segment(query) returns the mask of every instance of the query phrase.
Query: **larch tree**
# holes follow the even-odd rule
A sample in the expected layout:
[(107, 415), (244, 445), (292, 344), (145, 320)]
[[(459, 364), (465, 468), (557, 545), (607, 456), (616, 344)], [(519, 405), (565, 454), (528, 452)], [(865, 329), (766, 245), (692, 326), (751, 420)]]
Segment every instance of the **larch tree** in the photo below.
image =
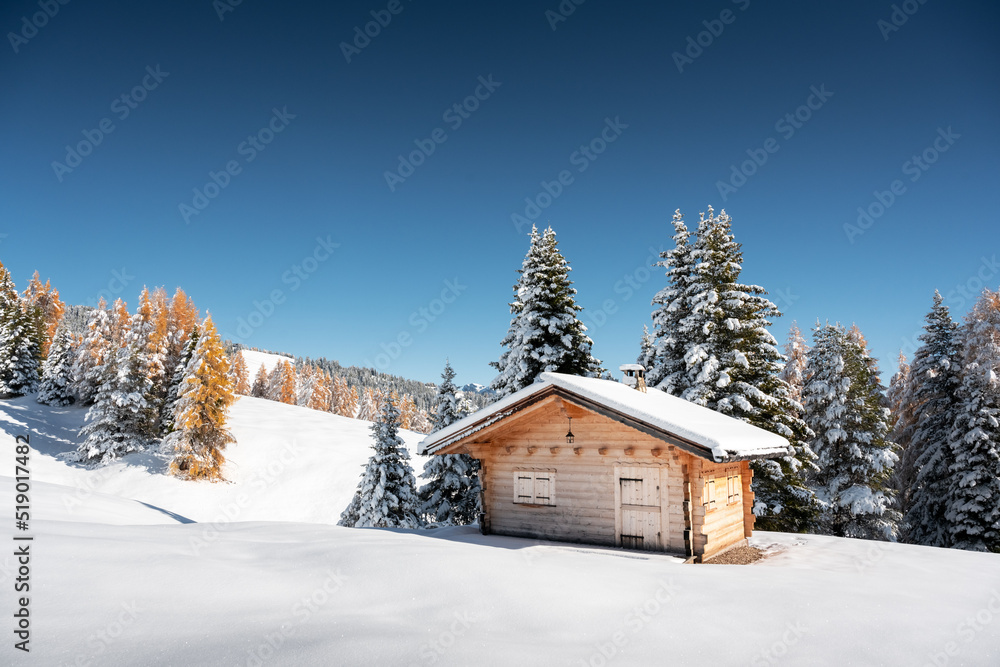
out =
[(962, 334), (962, 364), (961, 383), (957, 392), (956, 418), (949, 440), (951, 454), (949, 491), (945, 514), (949, 535), (949, 546), (966, 550), (1000, 553), (1000, 293), (986, 289), (966, 318)]
[(44, 323), (44, 329), (41, 342), (41, 353), (43, 358), (48, 356), (50, 346), (62, 317), (65, 309), (64, 303), (60, 300), (58, 290), (54, 289), (48, 280), (43, 284), (40, 280), (39, 273), (35, 271), (24, 293), (24, 298), (27, 303), (39, 309)]
[(233, 357), (232, 365), (234, 392), (239, 395), (250, 395), (251, 387), (249, 381), (247, 365), (241, 351), (237, 350)]
[(72, 389), (73, 373), (73, 363), (75, 355), (72, 334), (64, 327), (59, 327), (56, 332), (51, 344), (47, 358), (43, 365), (42, 376), (36, 400), (41, 404), (57, 407), (69, 406), (76, 400)]
[(824, 507), (820, 520), (820, 531), (831, 535), (865, 539), (896, 540), (900, 513), (894, 508), (894, 494), (889, 484), (893, 467), (898, 458), (889, 437), (888, 411), (882, 404), (876, 368), (859, 339), (839, 325), (817, 325), (814, 335), (814, 344), (807, 357), (807, 379), (803, 392), (806, 421), (815, 434), (812, 447), (818, 456), (819, 469), (811, 480)]
[(173, 449), (174, 457), (170, 464), (171, 474), (187, 479), (202, 479), (214, 481), (222, 480), (223, 450), (236, 441), (227, 428), (228, 411), (235, 400), (231, 378), (229, 361), (210, 315), (206, 317), (200, 328), (196, 348), (186, 366), (185, 376), (174, 411), (175, 430), (166, 438), (165, 444)]
[(932, 309), (927, 315), (920, 346), (915, 352), (902, 393), (896, 401), (897, 421), (895, 431), (905, 443), (900, 462), (901, 474), (897, 476), (903, 494), (902, 507), (904, 513), (903, 536), (906, 542), (939, 547), (950, 546), (950, 534), (946, 517), (947, 501), (952, 481), (950, 468), (954, 460), (949, 442), (956, 418), (962, 367), (959, 326), (952, 318), (939, 293), (935, 290)]
[[(477, 522), (480, 511), (479, 461), (463, 454), (446, 454), (430, 456), (420, 477), (427, 481), (419, 490), (421, 514), (432, 522), (444, 525), (467, 525)], [(434, 431), (445, 428), (471, 412), (471, 406), (454, 384), (455, 373), (447, 360), (442, 376), (443, 382), (437, 387), (436, 406), (433, 425)]]
[(339, 525), (351, 527), (392, 527), (415, 528), (423, 525), (418, 512), (419, 505), (413, 472), (409, 462), (409, 454), (398, 434), (399, 411), (391, 400), (384, 400), (379, 413), (371, 427), (374, 451), (365, 468), (353, 499), (341, 515)]
[(328, 373), (317, 368), (315, 381), (308, 406), (311, 409), (323, 411), (329, 411), (331, 407), (331, 379)]
[(508, 332), (500, 344), (506, 348), (498, 361), (490, 363), (499, 373), (491, 385), (500, 399), (530, 385), (543, 372), (557, 372), (589, 377), (599, 377), (603, 371), (598, 360), (591, 353), (593, 342), (586, 334), (586, 328), (577, 316), (582, 309), (575, 301), (576, 291), (569, 279), (570, 266), (558, 249), (555, 232), (550, 227), (540, 234), (532, 227), (530, 248), (519, 270), (520, 277), (514, 288), (514, 300), (509, 306), (513, 316)]
[(790, 328), (789, 334), (784, 351), (786, 362), (780, 374), (781, 379), (789, 386), (790, 397), (795, 401), (801, 403), (802, 399), (802, 390), (805, 383), (807, 362), (808, 345), (797, 323), (793, 322)]

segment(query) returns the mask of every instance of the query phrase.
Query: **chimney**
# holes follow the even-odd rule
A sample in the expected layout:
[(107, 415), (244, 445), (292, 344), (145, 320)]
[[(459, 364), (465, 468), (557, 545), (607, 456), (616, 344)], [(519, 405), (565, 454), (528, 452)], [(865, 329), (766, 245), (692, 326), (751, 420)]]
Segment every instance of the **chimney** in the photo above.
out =
[(622, 364), (619, 368), (623, 373), (622, 383), (644, 393), (645, 393), (647, 388), (644, 378), (645, 368), (639, 364)]

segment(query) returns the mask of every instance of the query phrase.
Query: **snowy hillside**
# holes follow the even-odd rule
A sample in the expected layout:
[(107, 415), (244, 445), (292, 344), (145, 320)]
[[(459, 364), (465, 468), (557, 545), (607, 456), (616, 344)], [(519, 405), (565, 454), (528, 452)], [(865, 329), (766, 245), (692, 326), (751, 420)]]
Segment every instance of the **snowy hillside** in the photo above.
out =
[[(330, 525), (350, 498), (369, 445), (367, 423), (263, 400), (241, 398), (233, 410), (232, 427), (240, 443), (227, 450), (226, 484), (182, 482), (162, 475), (165, 455), (133, 456), (108, 468), (88, 469), (66, 461), (84, 410), (42, 408), (29, 397), (0, 402), (2, 451), (13, 452), (13, 434), (32, 432), (31, 655), (14, 650), (9, 640), (0, 651), (0, 664), (25, 665), (511, 665), (853, 665), (996, 664), (1000, 661), (1000, 556), (817, 536), (758, 533), (753, 540), (774, 555), (750, 566), (688, 565), (671, 556), (480, 535), (476, 528), (422, 530), (348, 529)], [(0, 585), (9, 590), (17, 569), (9, 548), (0, 559)], [(12, 499), (13, 480), (0, 476), (0, 494)], [(421, 435), (402, 433), (412, 452)], [(12, 526), (12, 503), (4, 504), (5, 526)]]
[[(80, 440), (77, 433), (87, 409), (40, 407), (31, 396), (0, 402), (0, 427), (8, 434), (32, 430), (31, 447), (38, 452), (32, 459), (33, 479), (82, 489), (64, 500), (66, 505), (86, 513), (94, 500), (89, 491), (136, 500), (169, 510), (192, 521), (246, 520), (336, 523), (352, 496), (362, 469), (371, 453), (370, 422), (251, 397), (240, 397), (232, 409), (230, 427), (238, 443), (226, 449), (225, 483), (189, 482), (165, 475), (169, 454), (156, 452), (133, 455), (106, 467), (89, 467), (68, 461)], [(409, 450), (414, 452), (423, 434), (400, 431)], [(422, 456), (411, 461), (417, 475), (424, 468)], [(44, 507), (37, 507), (37, 518), (48, 518)]]
[(294, 364), (294, 360), (292, 357), (245, 349), (240, 351), (247, 366), (247, 376), (252, 383), (262, 364), (270, 375), (274, 368), (279, 363), (287, 360)]

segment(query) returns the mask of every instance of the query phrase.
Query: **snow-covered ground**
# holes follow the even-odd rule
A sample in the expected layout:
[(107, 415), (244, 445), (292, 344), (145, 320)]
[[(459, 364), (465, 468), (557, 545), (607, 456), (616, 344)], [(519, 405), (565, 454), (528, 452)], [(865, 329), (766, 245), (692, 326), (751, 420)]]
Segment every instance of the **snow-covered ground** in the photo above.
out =
[(294, 364), (294, 359), (291, 357), (262, 352), (251, 350), (242, 350), (241, 352), (247, 367), (249, 381), (252, 383), (262, 364), (270, 375), (277, 363), (287, 360)]
[[(13, 649), (15, 559), (9, 546), (0, 551), (1, 616), (8, 618), (0, 664), (30, 665), (664, 665), (1000, 665), (1000, 556), (824, 537), (758, 533), (753, 540), (774, 555), (751, 566), (691, 566), (666, 556), (480, 535), (474, 527), (414, 531), (340, 528), (331, 524), (349, 499), (367, 454), (367, 423), (245, 397), (234, 406), (232, 427), (240, 442), (228, 451), (227, 484), (186, 483), (163, 476), (164, 456), (131, 457), (106, 469), (85, 469), (62, 459), (74, 447), (82, 410), (44, 408), (26, 398), (0, 402), (0, 441), (14, 471), (13, 435), (32, 431), (31, 654)], [(12, 533), (13, 480), (0, 478), (6, 534)], [(284, 468), (265, 479), (266, 466), (280, 460)], [(403, 434), (412, 451), (421, 435)]]

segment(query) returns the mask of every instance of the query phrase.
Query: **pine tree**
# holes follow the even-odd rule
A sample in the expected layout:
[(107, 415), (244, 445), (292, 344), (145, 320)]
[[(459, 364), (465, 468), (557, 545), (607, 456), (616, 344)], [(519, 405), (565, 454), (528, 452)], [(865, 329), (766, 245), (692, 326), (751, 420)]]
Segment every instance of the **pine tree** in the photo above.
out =
[(316, 380), (314, 368), (310, 365), (306, 364), (299, 368), (296, 385), (296, 405), (304, 407), (308, 407), (311, 402)]
[(65, 327), (59, 327), (56, 332), (51, 344), (48, 356), (43, 366), (42, 379), (36, 400), (41, 404), (57, 407), (63, 407), (71, 404), (76, 400), (71, 387), (72, 380), (74, 352), (72, 336)]
[(569, 279), (570, 267), (557, 248), (555, 232), (549, 226), (542, 235), (533, 227), (530, 237), (531, 245), (519, 271), (520, 278), (514, 288), (514, 302), (509, 305), (513, 317), (507, 334), (500, 344), (506, 348), (498, 361), (490, 364), (500, 372), (491, 385), (501, 398), (528, 386), (543, 372), (557, 372), (597, 378), (603, 371), (598, 360), (591, 355), (592, 341), (586, 334), (586, 328), (576, 315), (583, 309), (575, 303), (576, 290)]
[(188, 366), (195, 353), (200, 337), (200, 331), (196, 323), (187, 338), (187, 345), (179, 358), (167, 390), (162, 412), (161, 433), (165, 436), (174, 431), (176, 426), (175, 420), (177, 403), (180, 398), (184, 381), (188, 376)]
[(653, 366), (654, 362), (654, 340), (645, 324), (643, 327), (643, 333), (640, 339), (640, 351), (636, 363), (643, 366), (647, 370)]
[(94, 403), (104, 375), (104, 366), (113, 360), (109, 312), (102, 296), (96, 309), (91, 312), (87, 326), (87, 332), (78, 348), (73, 367), (73, 389), (82, 406), (88, 406)]
[(654, 296), (652, 305), (657, 306), (652, 315), (654, 329), (652, 347), (648, 361), (642, 362), (646, 367), (646, 381), (648, 386), (655, 387), (679, 397), (688, 386), (685, 356), (691, 343), (687, 326), (691, 313), (691, 288), (696, 276), (696, 264), (689, 232), (679, 209), (674, 212), (672, 223), (674, 230), (674, 248), (661, 253), (661, 259), (656, 265), (667, 269), (668, 285)]
[(237, 351), (233, 357), (232, 363), (234, 392), (239, 395), (250, 395), (251, 390), (246, 363), (241, 351)]
[(361, 420), (374, 421), (377, 417), (379, 410), (379, 401), (373, 388), (367, 387), (360, 392), (358, 403), (358, 410), (356, 418)]
[(986, 289), (968, 315), (962, 333), (962, 380), (957, 392), (956, 420), (948, 441), (952, 459), (945, 516), (948, 528), (950, 545), (959, 549), (1000, 553), (1000, 293)]
[(145, 347), (139, 333), (122, 327), (122, 345), (109, 353), (109, 358), (102, 367), (102, 381), (99, 387), (94, 405), (88, 410), (81, 433), (85, 438), (78, 450), (82, 461), (108, 463), (127, 454), (142, 451), (148, 447), (154, 439), (153, 427), (155, 423), (156, 407), (151, 403), (152, 381), (148, 375), (144, 354)]
[(265, 365), (262, 363), (258, 370), (253, 383), (250, 394), (252, 397), (261, 398), (267, 398), (270, 381)]
[(811, 446), (818, 456), (819, 471), (813, 475), (812, 482), (824, 506), (820, 525), (821, 531), (831, 535), (871, 539), (895, 540), (899, 516), (894, 507), (894, 495), (888, 483), (897, 458), (893, 444), (888, 438), (888, 410), (883, 407), (880, 386), (874, 362), (866, 353), (863, 342), (840, 326), (817, 324), (814, 334), (814, 345), (807, 355), (807, 380), (803, 390), (806, 421), (816, 436)]
[(353, 527), (392, 527), (415, 528), (422, 524), (418, 513), (418, 500), (413, 472), (409, 462), (409, 455), (398, 433), (399, 412), (392, 401), (385, 400), (377, 418), (371, 426), (374, 442), (373, 447), (374, 451), (366, 466), (354, 497), (341, 516), (339, 525)]
[[(430, 521), (445, 525), (467, 525), (477, 522), (480, 511), (479, 461), (463, 454), (433, 455), (426, 464), (420, 477), (428, 482), (419, 490), (421, 513)], [(472, 409), (468, 401), (463, 399), (453, 381), (456, 374), (447, 360), (442, 374), (443, 382), (438, 386), (434, 427), (435, 431), (446, 427), (460, 419)]]
[(925, 331), (920, 337), (922, 344), (916, 351), (902, 393), (896, 401), (897, 423), (894, 431), (904, 446), (899, 467), (898, 483), (902, 491), (902, 506), (904, 513), (904, 537), (908, 542), (930, 546), (947, 547), (951, 540), (945, 515), (947, 499), (952, 482), (950, 468), (953, 461), (949, 440), (957, 414), (957, 396), (961, 381), (961, 366), (958, 325), (952, 318), (939, 293), (935, 290), (932, 309), (926, 317)]
[(229, 361), (210, 316), (206, 317), (200, 329), (196, 347), (186, 366), (185, 376), (174, 413), (175, 430), (167, 437), (165, 444), (174, 448), (175, 455), (170, 465), (171, 473), (182, 478), (216, 480), (222, 479), (223, 449), (236, 441), (226, 427), (229, 409), (235, 400), (230, 374)]

